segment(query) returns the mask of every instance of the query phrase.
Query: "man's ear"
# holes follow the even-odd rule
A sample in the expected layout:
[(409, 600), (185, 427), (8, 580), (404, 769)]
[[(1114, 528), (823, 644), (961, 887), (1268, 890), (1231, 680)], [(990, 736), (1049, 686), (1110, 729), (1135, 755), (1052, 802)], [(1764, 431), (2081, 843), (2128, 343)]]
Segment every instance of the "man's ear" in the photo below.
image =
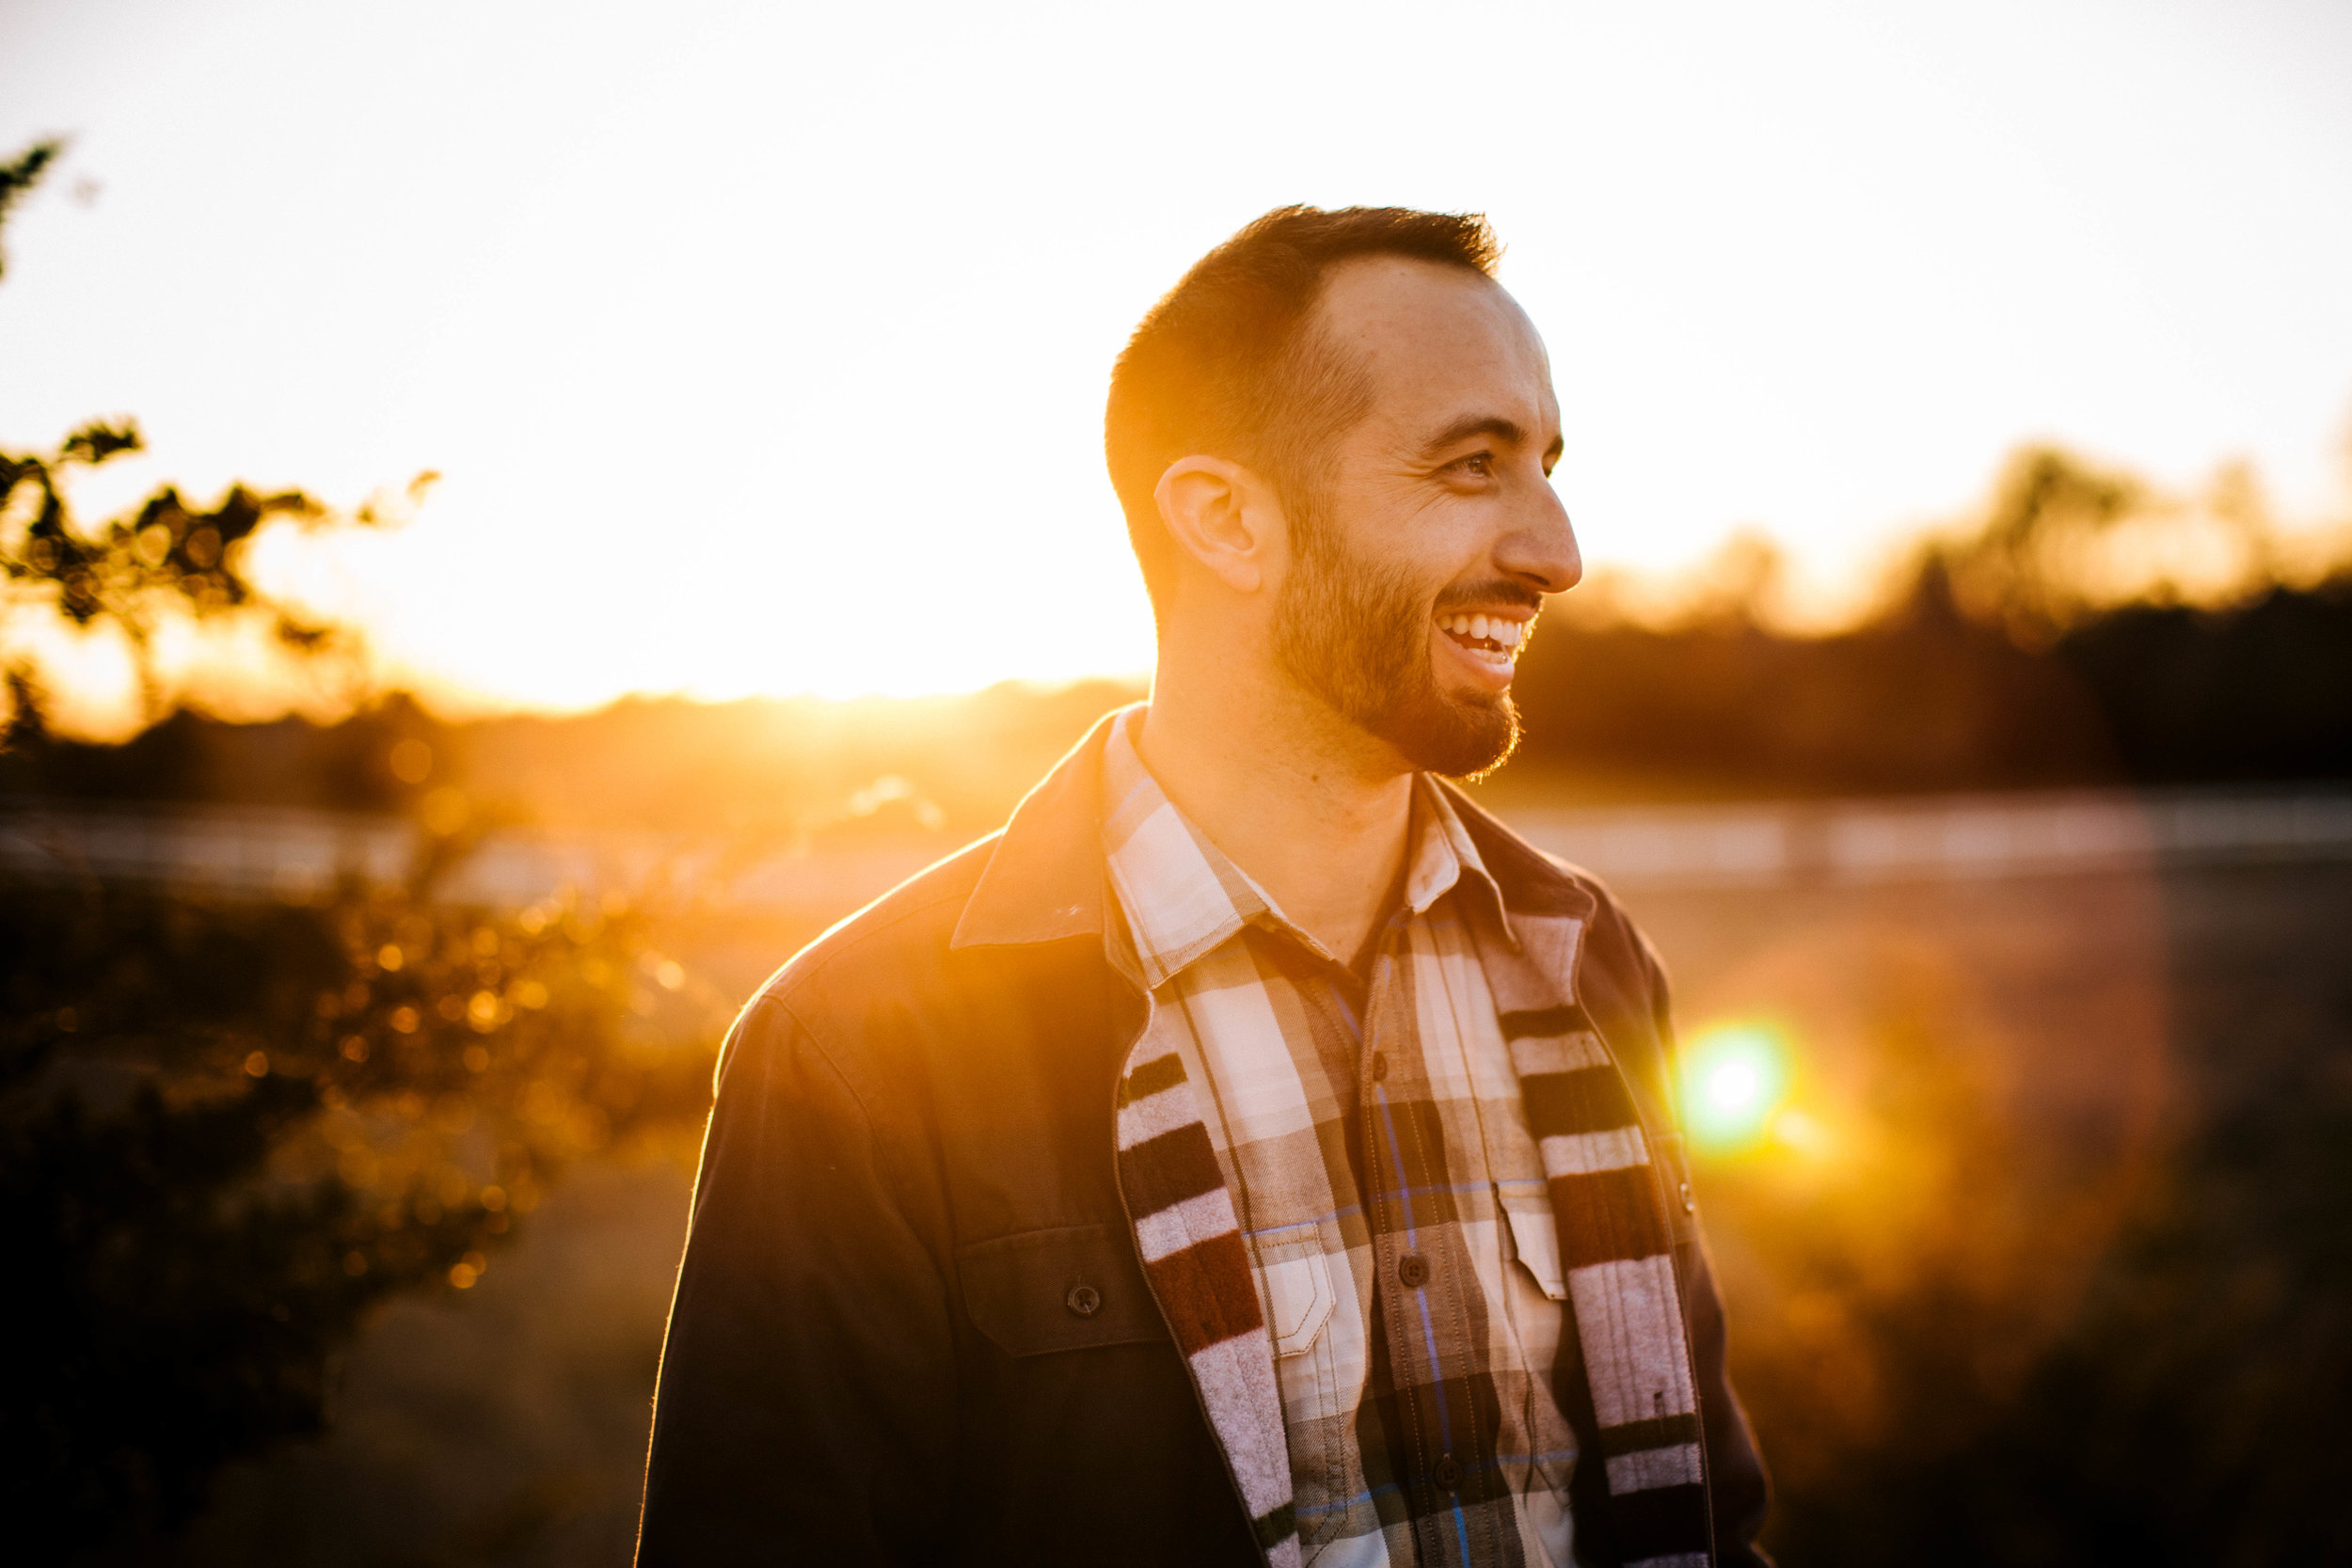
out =
[(1153, 492), (1161, 519), (1180, 550), (1238, 593), (1253, 593), (1265, 584), (1285, 541), (1284, 521), (1273, 489), (1247, 467), (1216, 457), (1192, 455), (1176, 460), (1162, 475)]

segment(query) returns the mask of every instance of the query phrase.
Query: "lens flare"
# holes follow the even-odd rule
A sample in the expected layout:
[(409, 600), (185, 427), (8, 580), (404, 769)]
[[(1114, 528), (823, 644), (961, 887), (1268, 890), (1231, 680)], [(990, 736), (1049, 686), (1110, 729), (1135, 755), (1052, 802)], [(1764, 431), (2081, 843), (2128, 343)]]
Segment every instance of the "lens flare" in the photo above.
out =
[(1788, 1076), (1787, 1046), (1777, 1031), (1766, 1025), (1745, 1023), (1718, 1026), (1699, 1033), (1685, 1050), (1683, 1064), (1685, 1115), (1690, 1135), (1696, 1147), (1711, 1152), (1727, 1152), (1750, 1147), (1763, 1135), (1786, 1095)]

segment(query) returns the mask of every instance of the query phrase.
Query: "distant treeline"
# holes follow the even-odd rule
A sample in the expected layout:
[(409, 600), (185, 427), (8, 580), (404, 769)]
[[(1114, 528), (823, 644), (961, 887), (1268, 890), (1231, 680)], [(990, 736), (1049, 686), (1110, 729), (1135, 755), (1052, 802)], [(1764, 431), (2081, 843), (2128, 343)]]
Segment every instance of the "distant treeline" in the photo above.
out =
[[(2201, 505), (2157, 495), (2133, 476), (2099, 469), (2056, 448), (2027, 447), (2010, 458), (1972, 530), (1924, 543), (1876, 613), (1851, 630), (1826, 638), (1774, 635), (1756, 611), (1756, 591), (1665, 630), (1626, 624), (1538, 628), (1518, 682), (1534, 770), (1645, 781), (1654, 787), (1713, 794), (1833, 794), (2040, 787), (2102, 784), (2169, 784), (2352, 778), (2352, 564), (2301, 586), (2280, 580), (2274, 540), (2248, 475), (2225, 473), (2218, 497)], [(2199, 605), (2150, 565), (2196, 547), (2240, 561), (2239, 581)]]
[(2165, 784), (2352, 777), (2352, 578), (2304, 590), (2274, 587), (2251, 602), (2219, 612), (2181, 606), (2129, 605), (2089, 618), (2039, 650), (1958, 612), (1939, 573), (1929, 572), (1902, 605), (1853, 631), (1822, 639), (1777, 636), (1754, 624), (1654, 630), (1633, 626), (1539, 631), (1524, 658), (1518, 691), (1529, 736), (1518, 766), (1645, 782), (1683, 794), (1863, 794), (2115, 784)]
[[(2012, 458), (1974, 531), (1924, 546), (1876, 614), (1835, 636), (1775, 631), (1750, 596), (1665, 626), (1556, 610), (1531, 641), (1518, 685), (1527, 740), (1496, 787), (1571, 798), (1800, 796), (2352, 778), (2352, 569), (2301, 587), (2270, 578), (2220, 607), (2090, 594), (2082, 563), (2148, 505), (2143, 488), (2047, 448)], [(339, 724), (228, 724), (183, 709), (118, 747), (50, 736), (24, 705), (0, 761), (0, 794), (89, 800), (240, 802), (371, 811), (413, 809), (437, 792), (477, 815), (566, 824), (771, 833), (980, 832), (1000, 822), (1021, 794), (1103, 710), (1141, 691), (1107, 680), (1051, 690), (1007, 685), (970, 697), (830, 704), (808, 698), (712, 705), (635, 698), (578, 718), (508, 717), (451, 725), (398, 694)]]

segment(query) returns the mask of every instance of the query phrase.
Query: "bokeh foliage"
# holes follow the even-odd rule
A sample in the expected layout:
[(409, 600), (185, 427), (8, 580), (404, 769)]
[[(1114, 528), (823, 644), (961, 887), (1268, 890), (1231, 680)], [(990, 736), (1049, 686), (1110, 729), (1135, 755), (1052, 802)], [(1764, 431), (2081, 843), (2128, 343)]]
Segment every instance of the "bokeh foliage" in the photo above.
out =
[[(2046, 1102), (2039, 1118), (2019, 1110), (2083, 1057), (2114, 1081), (2131, 1076), (2115, 1037), (2135, 1032), (2124, 958), (2139, 948), (2120, 884), (2010, 890), (1988, 910), (1977, 942), (1948, 941), (1927, 985), (1812, 942), (1822, 991), (1856, 991), (1868, 1117), (1890, 1136), (1837, 1181), (1805, 1179), (1795, 1164), (1724, 1162), (1701, 1172), (1717, 1252), (1744, 1285), (1761, 1254), (1778, 1289), (1750, 1292), (1732, 1318), (1734, 1366), (1781, 1489), (1767, 1540), (1788, 1564), (1855, 1568), (1888, 1562), (2058, 1568), (2078, 1564), (2259, 1565), (2352, 1560), (2352, 1519), (2341, 1503), (2352, 1444), (2352, 972), (2342, 960), (2352, 878), (2343, 864), (2215, 866), (2165, 879), (2153, 943), (2167, 1090), (2154, 1158), (2131, 1180), (2116, 1117), (2085, 1099)], [(2033, 1029), (2002, 1048), (1954, 990), (1963, 977), (2013, 992), (2064, 986), (2086, 993), (2014, 1010)], [(2006, 1057), (2010, 1083), (1969, 1082)], [(2125, 1199), (2102, 1224), (2100, 1186)]]
[(20, 1299), (18, 1321), (39, 1351), (12, 1377), (4, 1483), (19, 1528), (56, 1546), (176, 1526), (199, 1508), (220, 1465), (320, 1428), (339, 1348), (372, 1305), (399, 1291), (469, 1289), (568, 1160), (697, 1120), (707, 1101), (709, 1063), (707, 1020), (675, 999), (682, 971), (644, 943), (642, 915), (567, 900), (503, 915), (446, 906), (421, 889), (345, 885), (316, 902), (240, 904), (167, 891), (72, 881), (8, 884), (0, 902), (0, 965), (8, 1022), (0, 1027), (0, 1187), (11, 1255), (39, 1288)]

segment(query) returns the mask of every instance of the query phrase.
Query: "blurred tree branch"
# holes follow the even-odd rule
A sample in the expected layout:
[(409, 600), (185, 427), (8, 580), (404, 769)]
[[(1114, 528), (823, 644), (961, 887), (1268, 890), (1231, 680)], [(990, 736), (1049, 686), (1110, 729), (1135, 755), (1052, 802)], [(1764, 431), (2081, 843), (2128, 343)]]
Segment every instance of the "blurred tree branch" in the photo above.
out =
[[(428, 471), (411, 480), (398, 511), (373, 501), (349, 512), (329, 507), (303, 490), (261, 493), (235, 483), (209, 508), (185, 499), (175, 486), (161, 486), (133, 512), (92, 527), (75, 518), (70, 499), (72, 477), (144, 448), (135, 420), (90, 420), (49, 453), (0, 452), (0, 647), (13, 703), (8, 736), (40, 726), (40, 681), (21, 636), (31, 621), (51, 616), (77, 631), (110, 628), (127, 641), (137, 671), (146, 720), (161, 718), (167, 701), (156, 661), (156, 634), (174, 617), (207, 623), (261, 620), (280, 650), (301, 661), (358, 655), (357, 629), (313, 617), (258, 584), (247, 571), (247, 546), (266, 524), (281, 518), (306, 531), (382, 526), (419, 503), (438, 475)], [(0, 224), (61, 152), (60, 143), (40, 143), (0, 167)]]
[[(374, 503), (345, 514), (297, 489), (263, 495), (237, 483), (209, 508), (185, 500), (175, 486), (162, 486), (134, 512), (91, 528), (75, 520), (67, 485), (71, 474), (143, 448), (136, 422), (124, 419), (86, 423), (51, 454), (0, 453), (0, 633), (11, 645), (28, 619), (53, 615), (76, 630), (111, 627), (128, 641), (139, 675), (146, 718), (160, 718), (167, 704), (154, 652), (158, 629), (174, 616), (212, 624), (238, 618), (264, 621), (278, 647), (293, 657), (357, 657), (360, 642), (355, 628), (314, 618), (257, 584), (247, 570), (245, 548), (266, 523), (282, 518), (310, 532), (335, 527), (382, 525), (394, 515)], [(39, 683), (28, 656), (13, 646), (9, 673), (19, 705), (38, 700)], [(410, 482), (405, 499), (419, 502), (437, 476), (427, 472)]]
[[(0, 229), (4, 229), (13, 207), (38, 184), (49, 166), (63, 153), (64, 144), (57, 138), (48, 138), (34, 144), (10, 160), (0, 164)], [(0, 276), (5, 276), (6, 264), (5, 249), (0, 249)]]

